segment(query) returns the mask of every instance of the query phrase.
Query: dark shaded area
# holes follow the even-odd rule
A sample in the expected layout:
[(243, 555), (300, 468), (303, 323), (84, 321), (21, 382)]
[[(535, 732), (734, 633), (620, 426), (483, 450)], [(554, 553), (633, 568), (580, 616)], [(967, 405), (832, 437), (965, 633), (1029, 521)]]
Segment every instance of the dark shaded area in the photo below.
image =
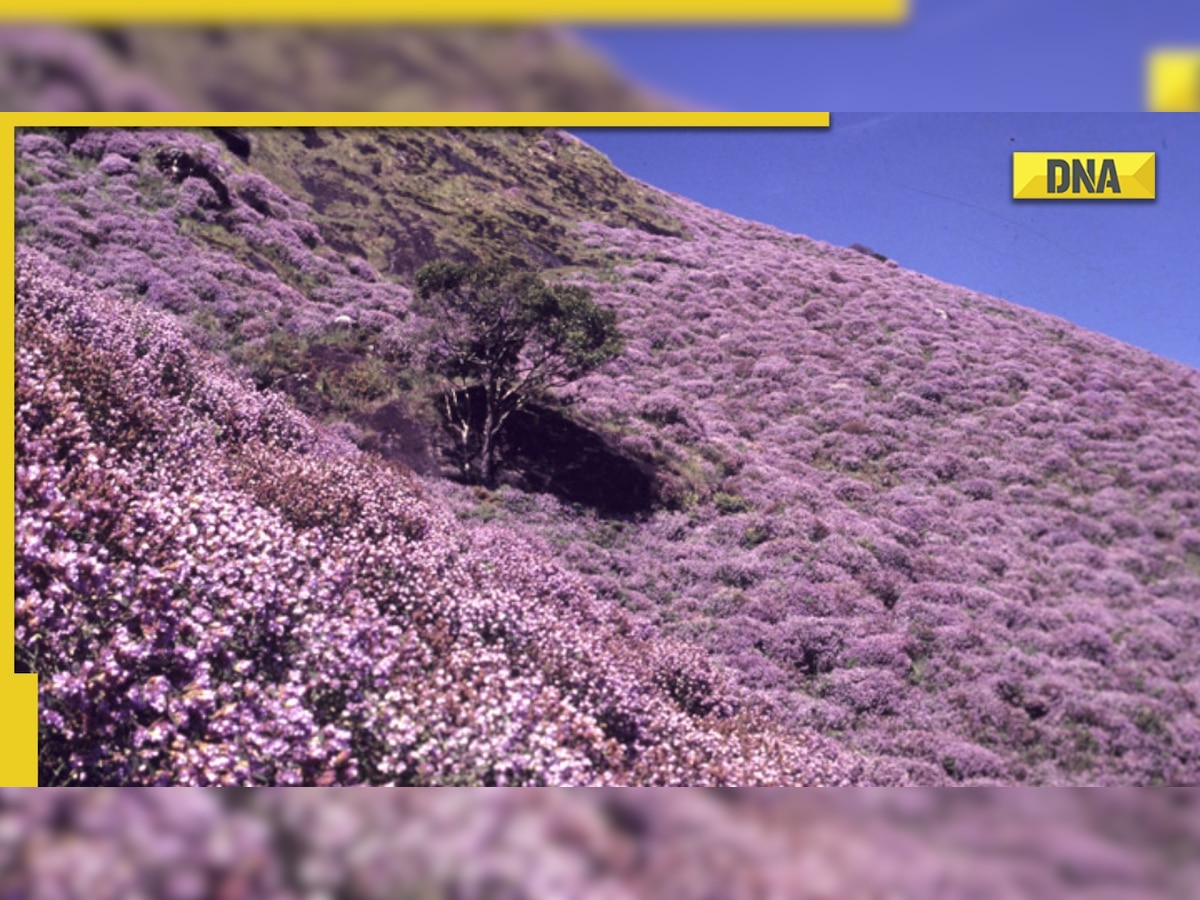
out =
[(650, 836), (652, 828), (649, 812), (645, 805), (628, 801), (636, 799), (618, 792), (612, 792), (602, 798), (598, 808), (609, 825), (618, 833), (635, 840), (645, 840)]
[(876, 251), (865, 245), (860, 243), (853, 243), (849, 245), (849, 249), (853, 250), (859, 253), (873, 258), (882, 262), (887, 262), (889, 258), (885, 255)]
[(610, 439), (573, 419), (566, 412), (544, 406), (531, 406), (512, 414), (502, 438), (502, 459), (506, 478), (525, 490), (552, 493), (563, 499), (615, 514), (631, 514), (649, 511), (659, 500), (659, 480), (652, 462), (631, 457), (614, 446)]
[(213, 132), (231, 153), (243, 161), (248, 161), (252, 147), (249, 137), (242, 130), (226, 127), (214, 127)]
[[(610, 515), (636, 515), (668, 504), (669, 474), (661, 472), (652, 460), (634, 457), (618, 448), (613, 440), (572, 417), (567, 410), (548, 405), (532, 404), (511, 414), (498, 438), (497, 468), (499, 481), (530, 493), (550, 493), (567, 502), (581, 504)], [(464, 470), (463, 451), (448, 427), (435, 434), (404, 410), (390, 408), (400, 404), (389, 404), (359, 423), (388, 436), (386, 444), (380, 439), (379, 453), (402, 461), (421, 473), (422, 455), (441, 455), (441, 462), (450, 464), (441, 471), (445, 476)], [(482, 388), (473, 388), (469, 392), (475, 415), (475, 435), (482, 426)], [(434, 466), (432, 458), (424, 465)]]
[(68, 150), (71, 148), (75, 142), (89, 131), (89, 127), (70, 126), (66, 127), (46, 129), (51, 133), (55, 134)]
[(300, 129), (303, 136), (303, 140), (304, 146), (308, 149), (320, 149), (327, 146), (327, 142), (321, 138), (317, 130), (312, 127), (304, 127)]
[(102, 46), (123, 62), (128, 62), (133, 59), (134, 54), (128, 35), (124, 34), (120, 29), (111, 27), (101, 27), (90, 30)]
[(155, 160), (157, 168), (164, 174), (172, 178), (178, 184), (190, 177), (197, 177), (206, 180), (217, 195), (220, 208), (228, 208), (231, 203), (229, 190), (220, 177), (202, 160), (197, 159), (187, 152), (173, 148), (166, 148), (159, 151)]

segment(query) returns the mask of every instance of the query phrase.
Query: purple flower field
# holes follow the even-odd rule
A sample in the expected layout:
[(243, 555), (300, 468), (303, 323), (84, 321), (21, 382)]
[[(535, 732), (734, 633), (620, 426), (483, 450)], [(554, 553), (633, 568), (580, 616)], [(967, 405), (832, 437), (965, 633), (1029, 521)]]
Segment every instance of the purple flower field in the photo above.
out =
[(761, 729), (699, 650), (677, 642), (648, 640), (624, 613), (594, 598), (579, 580), (496, 528), (468, 531), (426, 498), (413, 476), (319, 430), (272, 394), (260, 394), (188, 343), (164, 313), (80, 289), (43, 257), (22, 249), (18, 258), (17, 472), (17, 643), (23, 660), (42, 676), (42, 777), (54, 782), (120, 784), (342, 784), (839, 783), (857, 768), (849, 757)]
[[(731, 218), (679, 200), (690, 241), (590, 226), (594, 242), (616, 256), (641, 259), (618, 284), (595, 284), (599, 296), (639, 328), (626, 356), (580, 389), (582, 409), (621, 420), (674, 455), (717, 460), (714, 503), (656, 517), (606, 548), (587, 538), (597, 524), (579, 516), (565, 527), (547, 516), (540, 525), (577, 565), (589, 567), (628, 606), (732, 665), (745, 685), (774, 704), (780, 720), (840, 737), (857, 750), (898, 761), (915, 783), (1195, 784), (1200, 776), (1200, 737), (1197, 626), (1200, 621), (1200, 373), (1043, 314), (946, 284), (863, 255)], [(677, 410), (664, 429), (646, 405)]]
[[(413, 471), (350, 442), (358, 435), (339, 410), (404, 398), (402, 380), (389, 380), (408, 357), (410, 284), (336, 248), (312, 209), (208, 137), (175, 131), (89, 131), (80, 135), (21, 134), (17, 154), (17, 661), (41, 676), (41, 777), (44, 784), (212, 784), (1181, 785), (1200, 782), (1200, 373), (1048, 316), (928, 278), (854, 249), (833, 247), (659, 194), (684, 237), (578, 220), (573, 238), (599, 261), (548, 273), (586, 286), (617, 314), (627, 352), (571, 389), (573, 414), (639, 457), (669, 461), (671, 501), (623, 518), (509, 485), (489, 493)], [(291, 340), (348, 355), (347, 318), (365, 349), (322, 386), (322, 421), (296, 407), (304, 371), (268, 380), (246, 362), (280, 365)]]
[(357, 900), (401, 897), (514, 898), (564, 897), (613, 900), (640, 897), (832, 900), (836, 898), (977, 898), (983, 900), (1047, 897), (1089, 900), (1192, 896), (1199, 871), (1194, 847), (1200, 823), (1194, 791), (975, 790), (885, 789), (869, 791), (713, 790), (330, 790), (60, 789), (0, 791), (0, 896), (50, 900), (85, 896), (99, 900), (173, 900), (336, 897)]

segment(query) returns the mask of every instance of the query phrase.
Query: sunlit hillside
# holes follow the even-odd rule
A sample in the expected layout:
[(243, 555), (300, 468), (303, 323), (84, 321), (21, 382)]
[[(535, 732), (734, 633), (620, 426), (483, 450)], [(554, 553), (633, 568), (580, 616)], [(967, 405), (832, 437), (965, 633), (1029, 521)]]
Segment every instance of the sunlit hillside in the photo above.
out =
[[(42, 776), (45, 783), (754, 784), (1192, 784), (1199, 774), (1200, 380), (1195, 371), (1031, 310), (910, 272), (896, 262), (734, 218), (632, 180), (571, 135), (553, 131), (70, 131), (20, 134), (17, 149), (17, 660), (42, 676)], [(626, 335), (624, 354), (575, 384), (524, 408), (505, 434), (496, 488), (458, 482), (436, 382), (416, 364), (412, 276), (431, 260), (500, 261), (589, 289)]]

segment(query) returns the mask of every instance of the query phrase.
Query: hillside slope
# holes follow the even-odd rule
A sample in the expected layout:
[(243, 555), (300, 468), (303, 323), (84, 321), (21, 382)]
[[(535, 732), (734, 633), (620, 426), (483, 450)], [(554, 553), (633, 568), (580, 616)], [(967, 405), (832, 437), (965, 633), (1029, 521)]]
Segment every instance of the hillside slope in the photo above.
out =
[(827, 743), (780, 734), (692, 648), (650, 635), (609, 603), (598, 602), (571, 576), (497, 529), (466, 530), (426, 497), (412, 475), (318, 429), (274, 393), (260, 393), (188, 343), (165, 314), (92, 292), (40, 255), (22, 250), (17, 260), (17, 645), (22, 667), (41, 674), (41, 782), (98, 784), (834, 784), (852, 779), (862, 766)]
[[(89, 285), (181, 317), (173, 338), (234, 361), (252, 380), (236, 390), (253, 406), (280, 391), (341, 434), (338, 452), (378, 467), (377, 451), (429, 473), (410, 482), (435, 533), (491, 547), (499, 532), (523, 540), (532, 572), (553, 555), (576, 600), (527, 614), (571, 648), (576, 603), (628, 623), (652, 647), (673, 648), (709, 673), (699, 706), (676, 678), (665, 700), (648, 687), (640, 721), (658, 721), (657, 702), (685, 716), (660, 736), (668, 757), (687, 733), (728, 734), (729, 706), (767, 710), (787, 759), (760, 779), (901, 781), (925, 784), (1185, 784), (1200, 776), (1200, 647), (1200, 383), (1195, 372), (1050, 317), (906, 271), (895, 263), (746, 222), (639, 184), (567, 135), (490, 131), (389, 134), (356, 130), (233, 134), (99, 131), (22, 135), (18, 145), (17, 241), (44, 254), (23, 264), (59, 284), (58, 265), (86, 275)], [(547, 431), (511, 435), (512, 483), (495, 492), (474, 491), (436, 478), (440, 433), (424, 405), (430, 387), (407, 367), (408, 278), (418, 264), (439, 256), (502, 256), (590, 286), (628, 335), (628, 353), (581, 384), (557, 420), (588, 436), (592, 478), (614, 460), (654, 469), (655, 491), (622, 515), (588, 506), (525, 458)], [(619, 764), (588, 756), (566, 779), (742, 781), (754, 767), (669, 776), (639, 748)], [(282, 502), (270, 479), (223, 461), (213, 483), (256, 510)], [(52, 380), (78, 340), (33, 325), (26, 339), (56, 362), (28, 358), (31, 386)], [(334, 493), (302, 513), (337, 531), (355, 518)], [(85, 692), (64, 674), (84, 657), (57, 656), (64, 678), (42, 680), (59, 701)], [(537, 576), (513, 574), (522, 609), (551, 589)], [(270, 458), (218, 430), (219, 458)], [(611, 689), (579, 699), (580, 714), (603, 722)], [(60, 302), (58, 287), (31, 294), (34, 324)], [(318, 577), (323, 597), (310, 614), (332, 616), (341, 594)], [(493, 550), (465, 551), (480, 591)], [(42, 494), (25, 492), (20, 519), (47, 515)], [(17, 612), (25, 641), (41, 631), (30, 601)], [(277, 464), (294, 476), (316, 463), (282, 453)], [(614, 638), (607, 653), (632, 661), (642, 652)], [(49, 568), (37, 598), (72, 569)], [(29, 422), (31, 440), (64, 412)], [(550, 769), (533, 765), (521, 778), (556, 780)], [(756, 760), (766, 750), (741, 748), (729, 759)], [(18, 464), (45, 465), (20, 443)], [(212, 411), (202, 410), (196, 428), (209, 434)], [(831, 739), (868, 761), (843, 759)], [(607, 737), (631, 747), (611, 720)], [(534, 481), (561, 493), (528, 494)], [(666, 684), (643, 670), (638, 684)]]
[(302, 27), (270, 24), (149, 25), (121, 24), (93, 28), (7, 24), (0, 26), (0, 103), (9, 110), (82, 111), (211, 110), (219, 111), (596, 110), (667, 109), (677, 105), (629, 82), (595, 51), (562, 27), (407, 27), (392, 25)]
[(1195, 371), (1042, 314), (937, 281), (859, 253), (784, 234), (679, 201), (690, 242), (589, 225), (592, 243), (622, 256), (642, 258), (621, 282), (594, 284), (638, 334), (625, 358), (581, 389), (584, 412), (627, 419), (649, 440), (670, 444), (668, 453), (718, 457), (724, 473), (709, 503), (652, 519), (605, 551), (567, 547), (566, 556), (594, 569), (627, 603), (728, 660), (791, 721), (845, 737), (852, 746), (904, 760), (910, 775), (922, 784), (987, 779), (1041, 783), (1194, 783), (1200, 775), (1196, 628), (1200, 611), (1200, 380)]

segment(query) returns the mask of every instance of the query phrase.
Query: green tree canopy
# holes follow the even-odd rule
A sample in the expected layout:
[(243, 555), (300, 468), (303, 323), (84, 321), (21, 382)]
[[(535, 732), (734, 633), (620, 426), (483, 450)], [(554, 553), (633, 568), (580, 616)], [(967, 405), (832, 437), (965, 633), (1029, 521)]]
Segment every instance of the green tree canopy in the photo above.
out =
[(589, 290), (579, 285), (547, 284), (538, 274), (498, 264), (465, 264), (437, 260), (416, 272), (417, 299), (413, 309), (423, 319), (422, 344), (427, 369), (445, 380), (444, 402), (447, 419), (458, 435), (468, 473), (490, 487), (495, 481), (497, 438), (511, 415), (531, 400), (580, 378), (623, 352), (623, 339), (616, 326), (616, 313), (595, 303)]

